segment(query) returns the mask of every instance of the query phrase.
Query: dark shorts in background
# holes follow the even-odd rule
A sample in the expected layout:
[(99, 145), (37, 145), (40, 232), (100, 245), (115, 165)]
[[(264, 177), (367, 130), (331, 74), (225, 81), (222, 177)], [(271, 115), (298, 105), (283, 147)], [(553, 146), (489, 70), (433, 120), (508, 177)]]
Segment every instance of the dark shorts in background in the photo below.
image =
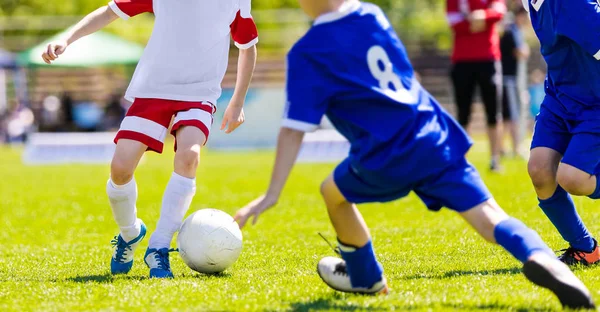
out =
[(451, 75), (455, 101), (457, 109), (457, 117), (460, 124), (466, 128), (469, 123), (472, 111), (472, 106), (476, 88), (478, 85), (482, 99), (485, 108), (487, 125), (495, 125), (502, 117), (502, 108), (501, 104), (502, 98), (502, 73), (500, 61), (482, 61), (480, 62), (458, 62), (452, 66)]

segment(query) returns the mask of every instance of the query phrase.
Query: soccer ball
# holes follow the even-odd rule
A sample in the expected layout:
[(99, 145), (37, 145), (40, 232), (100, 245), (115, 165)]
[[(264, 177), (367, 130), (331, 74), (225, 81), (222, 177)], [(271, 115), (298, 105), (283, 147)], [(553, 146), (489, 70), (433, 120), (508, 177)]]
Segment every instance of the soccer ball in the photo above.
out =
[(177, 239), (177, 243), (180, 255), (184, 262), (193, 270), (202, 273), (215, 273), (222, 272), (233, 264), (238, 258), (242, 249), (242, 233), (237, 223), (231, 216), (224, 212), (216, 209), (202, 209), (189, 216), (183, 223), (180, 229)]

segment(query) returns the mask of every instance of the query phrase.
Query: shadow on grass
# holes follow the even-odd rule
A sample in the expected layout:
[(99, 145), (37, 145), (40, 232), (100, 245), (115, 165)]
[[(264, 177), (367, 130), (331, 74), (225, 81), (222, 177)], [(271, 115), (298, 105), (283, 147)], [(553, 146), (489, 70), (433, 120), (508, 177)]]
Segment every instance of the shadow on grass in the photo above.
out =
[(455, 270), (446, 272), (440, 275), (432, 275), (420, 274), (401, 277), (400, 279), (407, 280), (430, 279), (447, 279), (455, 277), (464, 276), (468, 276), (505, 275), (511, 275), (520, 274), (522, 270), (518, 266), (513, 268), (504, 269), (486, 270), (475, 271), (467, 270)]
[(550, 308), (533, 307), (529, 306), (526, 307), (522, 306), (516, 306), (498, 303), (480, 304), (461, 304), (457, 303), (453, 304), (446, 303), (441, 305), (446, 309), (461, 310), (491, 310), (502, 311), (500, 310), (509, 311), (525, 312), (532, 311), (538, 312), (547, 311), (555, 311), (554, 309)]
[(367, 307), (359, 305), (348, 303), (338, 300), (339, 296), (335, 296), (331, 298), (322, 298), (310, 301), (293, 303), (290, 305), (291, 311), (313, 311), (326, 310), (349, 311), (388, 311), (388, 308), (378, 307)]
[(226, 278), (230, 278), (233, 276), (232, 274), (227, 272), (209, 273), (189, 272), (180, 275), (181, 278), (196, 278), (205, 279), (220, 278), (224, 279)]
[(144, 276), (117, 275), (113, 275), (109, 273), (98, 275), (87, 275), (71, 277), (65, 279), (64, 281), (70, 282), (83, 283), (111, 283), (117, 280), (144, 280), (148, 278)]
[[(411, 305), (393, 305), (394, 309), (400, 311), (421, 310), (426, 309), (434, 311), (441, 308), (445, 310), (495, 310), (499, 311), (506, 310), (521, 312), (534, 311), (534, 312), (551, 311), (555, 310), (548, 308), (526, 306), (510, 305), (498, 303), (478, 304), (443, 303), (442, 304), (420, 305), (421, 304)], [(292, 303), (289, 308), (293, 311), (318, 311), (327, 310), (350, 311), (387, 311), (391, 308), (390, 306), (382, 307), (373, 307), (351, 304), (344, 302), (342, 297), (337, 296), (329, 298), (320, 298), (312, 301)]]

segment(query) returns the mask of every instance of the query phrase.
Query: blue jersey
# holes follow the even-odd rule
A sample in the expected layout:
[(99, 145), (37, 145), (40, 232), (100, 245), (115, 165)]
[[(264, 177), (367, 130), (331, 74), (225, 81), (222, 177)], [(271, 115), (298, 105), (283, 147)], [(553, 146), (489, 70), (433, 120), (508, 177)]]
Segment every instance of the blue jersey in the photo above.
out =
[(548, 66), (548, 73), (546, 83), (546, 93), (557, 101), (546, 101), (545, 103), (551, 111), (565, 118), (582, 120), (589, 119), (598, 119), (597, 113), (589, 114), (593, 111), (600, 111), (600, 41), (598, 37), (600, 30), (600, 7), (597, 0), (534, 0), (529, 3), (529, 9), (533, 27), (541, 44), (541, 52)]
[(409, 179), (413, 181), (431, 175), (463, 158), (471, 145), (471, 141), (459, 125), (445, 112), (431, 95), (423, 89), (416, 79), (404, 47), (380, 8), (372, 4), (348, 1), (339, 11), (320, 16), (306, 35), (297, 42), (288, 54), (287, 107), (283, 126), (303, 131), (316, 130), (325, 114), (334, 126), (351, 144), (349, 159), (355, 173), (382, 181), (388, 180), (398, 182), (398, 178)]

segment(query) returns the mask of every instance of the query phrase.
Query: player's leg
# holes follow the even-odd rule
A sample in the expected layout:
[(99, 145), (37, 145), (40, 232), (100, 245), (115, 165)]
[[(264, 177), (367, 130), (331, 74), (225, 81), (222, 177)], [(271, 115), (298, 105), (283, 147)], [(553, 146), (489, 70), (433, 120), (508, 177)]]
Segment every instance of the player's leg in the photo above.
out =
[(520, 111), (520, 99), (519, 92), (516, 81), (516, 77), (512, 76), (504, 76), (502, 107), (503, 105), (502, 112), (504, 124), (504, 132), (508, 131), (511, 138), (512, 148), (512, 152), (514, 156), (520, 156), (520, 145), (521, 141), (519, 129)]
[[(567, 192), (574, 195), (587, 196), (593, 199), (600, 199), (600, 186), (598, 182), (598, 176), (600, 172), (600, 136), (593, 133), (578, 133), (573, 136), (563, 158), (558, 168), (557, 177), (558, 184)], [(582, 236), (561, 256), (561, 260), (568, 264), (580, 263), (586, 265), (600, 263), (600, 251), (596, 239), (595, 241), (587, 231), (577, 233)], [(585, 228), (582, 223), (581, 227)]]
[(554, 292), (565, 306), (577, 308), (593, 306), (589, 292), (586, 288), (568, 268), (555, 257), (553, 253), (541, 239), (537, 233), (530, 229), (518, 220), (510, 217), (503, 211), (493, 199), (474, 167), (465, 160), (461, 160), (445, 170), (439, 175), (431, 178), (418, 187), (415, 191), (427, 205), (431, 209), (437, 209), (444, 206), (456, 211), (484, 238), (490, 242), (499, 244), (517, 259), (524, 264), (524, 273), (533, 282)]
[[(540, 207), (562, 236), (571, 246), (560, 258), (570, 263), (572, 251), (592, 251), (594, 247), (594, 241), (577, 212), (571, 196), (566, 192), (562, 186), (557, 184), (557, 175), (559, 164), (571, 140), (571, 136), (565, 128), (564, 122), (542, 105), (540, 113), (537, 118), (533, 137), (531, 153), (528, 165), (528, 171), (538, 197)], [(547, 97), (548, 102), (553, 100)]]
[(565, 307), (576, 309), (595, 307), (589, 291), (585, 286), (569, 269), (566, 265), (555, 258), (553, 253), (541, 239), (537, 233), (526, 226), (518, 220), (510, 217), (500, 208), (494, 200), (491, 199), (460, 214), (470, 224), (488, 241), (499, 244), (503, 247), (523, 264), (523, 272), (530, 281), (553, 292)]
[(335, 183), (333, 174), (322, 183), (321, 192), (327, 208), (330, 219), (337, 234), (340, 254), (344, 260), (333, 257), (327, 257), (321, 260), (318, 265), (318, 272), (323, 281), (336, 290), (345, 292), (368, 293), (387, 293), (387, 288), (381, 265), (377, 262), (368, 228), (362, 216), (355, 205), (347, 201), (338, 188)]
[(453, 87), (453, 91), (457, 112), (458, 123), (466, 130), (468, 130), (474, 93), (476, 85), (475, 75), (469, 63), (458, 63), (452, 66), (451, 77)]
[(212, 106), (210, 112), (198, 108), (194, 108), (187, 111), (177, 113), (172, 130), (176, 138), (176, 151), (174, 163), (174, 170), (165, 190), (163, 198), (160, 216), (155, 232), (151, 236), (148, 249), (146, 253), (145, 260), (150, 268), (150, 277), (161, 278), (173, 278), (170, 268), (168, 254), (172, 239), (181, 226), (184, 217), (190, 206), (196, 191), (196, 173), (199, 163), (201, 147), (205, 144), (212, 121)]
[(486, 114), (487, 125), (487, 129), (490, 147), (490, 152), (492, 157), (490, 165), (490, 169), (494, 171), (500, 170), (500, 159), (502, 136), (502, 129), (498, 122), (502, 120), (502, 80), (501, 67), (498, 62), (480, 62), (481, 69), (478, 72), (478, 83), (480, 87), (483, 102)]
[(107, 183), (106, 190), (112, 210), (114, 218), (120, 230), (120, 234), (112, 241), (115, 248), (111, 261), (111, 272), (114, 274), (122, 274), (127, 273), (132, 269), (134, 251), (146, 234), (146, 230), (145, 226), (141, 220), (137, 218), (136, 202), (138, 194), (137, 187), (133, 174), (143, 154), (147, 148), (143, 143), (127, 139), (119, 139), (116, 148), (111, 164), (111, 177)]
[(115, 219), (120, 229), (120, 233), (113, 241), (115, 249), (111, 262), (111, 272), (116, 273), (126, 273), (132, 268), (134, 251), (146, 234), (146, 228), (142, 221), (138, 219), (136, 215), (137, 186), (133, 174), (144, 152), (148, 149), (158, 152), (162, 152), (163, 142), (171, 117), (164, 114), (162, 105), (156, 105), (152, 99), (136, 99), (128, 111), (123, 121), (115, 139), (117, 146), (111, 165), (111, 177), (107, 184), (107, 192)]

